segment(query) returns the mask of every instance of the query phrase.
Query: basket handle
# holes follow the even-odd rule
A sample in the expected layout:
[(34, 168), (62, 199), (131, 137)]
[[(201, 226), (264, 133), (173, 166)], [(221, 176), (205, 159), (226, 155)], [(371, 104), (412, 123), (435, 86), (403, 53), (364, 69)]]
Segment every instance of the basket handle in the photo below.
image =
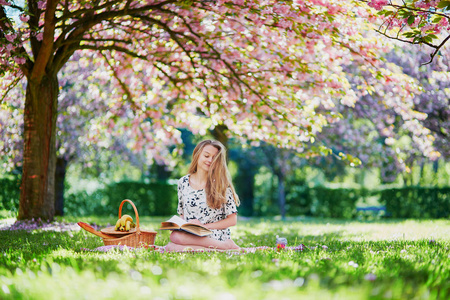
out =
[(118, 215), (119, 219), (121, 218), (122, 214), (122, 208), (124, 203), (127, 202), (131, 204), (134, 210), (136, 218), (136, 233), (140, 235), (139, 217), (138, 212), (136, 207), (132, 201), (127, 199), (124, 199), (121, 203), (119, 207), (119, 213)]

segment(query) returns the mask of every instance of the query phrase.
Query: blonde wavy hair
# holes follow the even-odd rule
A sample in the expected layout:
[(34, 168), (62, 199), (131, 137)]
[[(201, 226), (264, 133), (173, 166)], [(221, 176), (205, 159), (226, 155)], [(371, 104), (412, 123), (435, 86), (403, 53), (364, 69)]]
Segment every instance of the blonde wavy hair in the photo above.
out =
[(204, 148), (208, 145), (210, 145), (218, 149), (218, 153), (214, 157), (209, 169), (205, 189), (208, 206), (215, 209), (219, 209), (227, 202), (226, 193), (227, 188), (230, 187), (236, 204), (238, 207), (240, 203), (239, 198), (235, 191), (229, 171), (227, 167), (226, 156), (226, 149), (224, 145), (218, 141), (214, 140), (205, 140), (199, 143), (198, 143), (193, 152), (192, 157), (192, 161), (189, 168), (188, 173), (192, 174), (197, 172), (197, 166), (199, 158)]

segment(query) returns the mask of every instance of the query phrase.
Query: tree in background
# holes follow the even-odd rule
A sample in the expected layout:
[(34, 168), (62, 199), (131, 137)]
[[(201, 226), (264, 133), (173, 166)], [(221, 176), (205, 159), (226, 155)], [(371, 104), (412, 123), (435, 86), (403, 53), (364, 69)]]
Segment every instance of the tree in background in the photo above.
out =
[[(424, 126), (429, 129), (434, 138), (434, 144), (436, 148), (441, 154), (443, 159), (448, 160), (450, 157), (450, 58), (450, 48), (448, 47), (440, 50), (440, 53), (431, 64), (419, 66), (416, 61), (423, 61), (426, 57), (426, 53), (417, 52), (414, 46), (408, 46), (396, 47), (387, 57), (388, 60), (402, 67), (403, 72), (418, 81), (422, 88), (422, 92), (414, 97), (414, 108), (418, 111), (426, 114), (427, 118), (423, 122)], [(414, 154), (415, 159), (421, 156), (418, 150)]]
[[(427, 118), (423, 121), (423, 125), (429, 130), (434, 140), (433, 145), (440, 154), (440, 159), (447, 162), (450, 158), (450, 88), (450, 48), (442, 48), (439, 55), (429, 64), (420, 66), (415, 62), (425, 60), (427, 55), (424, 53), (416, 51), (415, 47), (406, 45), (408, 46), (398, 47), (388, 55), (387, 59), (402, 67), (403, 71), (410, 76), (418, 81), (422, 87), (423, 91), (414, 98), (414, 107), (416, 110), (426, 114)], [(419, 149), (411, 149), (410, 154), (405, 160), (406, 164), (406, 170), (410, 171), (414, 163), (418, 163), (421, 167), (421, 173), (423, 173), (424, 164), (428, 161), (420, 153)], [(438, 161), (435, 160), (434, 167), (434, 171), (438, 172)]]
[[(415, 80), (417, 87), (420, 91), (408, 101), (400, 101), (403, 92), (387, 82), (370, 91), (358, 101), (353, 109), (340, 105), (337, 111), (344, 116), (341, 120), (326, 128), (317, 138), (334, 151), (339, 160), (339, 153), (346, 153), (350, 152), (362, 160), (362, 167), (373, 167), (380, 168), (383, 182), (393, 182), (401, 172), (410, 172), (414, 162), (427, 160), (436, 161), (440, 158), (447, 160), (449, 156), (449, 120), (450, 110), (448, 89), (449, 73), (448, 66), (450, 59), (447, 50), (441, 50), (441, 56), (426, 66), (420, 66), (417, 62), (422, 60), (426, 57), (425, 53), (417, 52), (414, 47), (406, 45), (399, 45), (386, 54), (387, 61), (400, 67), (410, 78)], [(403, 113), (408, 110), (416, 111), (417, 117), (425, 127), (418, 131), (416, 129), (418, 125), (417, 120), (410, 118), (408, 114)], [(348, 80), (354, 84), (359, 84), (361, 78), (369, 78), (365, 76), (357, 76), (355, 67), (353, 71), (347, 71), (353, 76)], [(424, 143), (418, 134), (432, 137), (434, 141), (434, 149)], [(400, 105), (395, 107), (386, 103), (396, 102)], [(320, 159), (330, 162), (331, 157)], [(427, 155), (423, 155), (426, 151), (430, 151)]]
[[(161, 137), (166, 137), (165, 131), (161, 129), (156, 129), (150, 134), (151, 129), (148, 121), (141, 124), (133, 123), (132, 114), (133, 108), (126, 103), (119, 108), (114, 108), (116, 101), (115, 95), (120, 95), (115, 86), (110, 84), (112, 75), (106, 67), (93, 64), (89, 53), (75, 53), (73, 57), (64, 67), (61, 72), (61, 91), (58, 102), (59, 110), (57, 125), (57, 136), (56, 191), (55, 208), (57, 214), (61, 214), (63, 206), (64, 178), (68, 164), (73, 162), (82, 163), (86, 172), (93, 170), (93, 176), (98, 176), (106, 170), (116, 168), (125, 161), (129, 162), (143, 171), (154, 162), (155, 156), (158, 164), (164, 164), (173, 167), (175, 163), (169, 149), (170, 145), (179, 144), (179, 136), (172, 134), (173, 140), (161, 142)], [(111, 116), (114, 112), (115, 121), (111, 121)], [(156, 142), (165, 146), (157, 147)]]
[[(57, 101), (60, 90), (59, 73), (77, 51), (88, 51), (94, 65), (108, 69), (115, 92), (107, 116), (112, 123), (102, 122), (111, 129), (124, 111), (131, 120), (129, 131), (136, 136), (135, 149), (141, 149), (145, 140), (143, 136), (157, 137), (153, 146), (157, 148), (171, 142), (180, 135), (176, 129), (183, 124), (195, 133), (203, 133), (208, 129), (223, 124), (236, 136), (257, 142), (262, 140), (301, 152), (305, 151), (304, 142), (309, 141), (326, 125), (340, 119), (333, 108), (338, 101), (351, 107), (366, 90), (373, 88), (365, 81), (353, 88), (346, 78), (343, 67), (351, 62), (369, 71), (372, 77), (394, 82), (411, 93), (410, 83), (399, 80), (395, 73), (376, 69), (379, 65), (379, 51), (384, 47), (376, 39), (363, 37), (357, 30), (366, 28), (364, 18), (370, 16), (364, 7), (352, 1), (242, 1), (63, 1), (29, 1), (23, 6), (5, 0), (1, 0), (0, 21), (1, 97), (4, 106), (14, 102), (8, 92), (23, 78), (26, 82), (24, 113), (24, 138), (23, 165), (19, 219), (38, 217), (52, 220), (54, 213), (54, 178), (56, 162)], [(6, 13), (5, 6), (19, 12), (21, 23), (15, 23)], [(129, 106), (132, 110), (123, 110), (123, 105)], [(98, 127), (98, 134), (104, 132)]]

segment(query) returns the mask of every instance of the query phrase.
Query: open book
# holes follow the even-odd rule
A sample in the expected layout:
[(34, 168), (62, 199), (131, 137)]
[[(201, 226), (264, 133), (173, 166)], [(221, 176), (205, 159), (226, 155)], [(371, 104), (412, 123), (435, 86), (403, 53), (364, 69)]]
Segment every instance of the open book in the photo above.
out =
[(175, 215), (172, 217), (167, 221), (161, 223), (161, 227), (158, 229), (163, 230), (181, 230), (201, 237), (210, 235), (212, 232), (211, 230), (203, 226), (186, 222), (185, 220)]

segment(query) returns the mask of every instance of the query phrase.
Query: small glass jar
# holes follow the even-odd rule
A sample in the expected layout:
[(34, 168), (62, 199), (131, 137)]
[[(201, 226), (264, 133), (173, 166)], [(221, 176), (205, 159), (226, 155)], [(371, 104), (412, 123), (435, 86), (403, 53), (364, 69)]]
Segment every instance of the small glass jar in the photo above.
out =
[(287, 240), (286, 238), (278, 237), (276, 239), (277, 246), (277, 250), (279, 251), (283, 249), (285, 249), (285, 248), (287, 244)]

